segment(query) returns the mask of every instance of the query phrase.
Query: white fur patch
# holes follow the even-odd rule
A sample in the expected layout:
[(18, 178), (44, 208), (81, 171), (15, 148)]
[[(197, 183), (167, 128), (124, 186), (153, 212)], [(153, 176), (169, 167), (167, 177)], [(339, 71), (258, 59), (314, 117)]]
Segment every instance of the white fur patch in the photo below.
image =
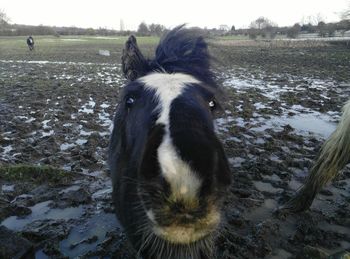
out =
[(150, 89), (155, 90), (157, 95), (159, 99), (159, 103), (161, 111), (160, 117), (158, 118), (157, 123), (162, 123), (167, 126), (169, 123), (169, 116), (170, 108), (172, 101), (182, 93), (187, 84), (199, 84), (200, 82), (192, 76), (180, 73), (169, 74), (165, 73), (154, 73), (149, 75), (148, 75), (139, 79), (141, 82), (145, 84), (146, 89)]
[(178, 198), (187, 201), (193, 200), (196, 196), (201, 183), (200, 179), (196, 175), (191, 169), (188, 164), (183, 161), (178, 155), (173, 145), (169, 136), (166, 136), (158, 150), (158, 157), (162, 172), (164, 176), (170, 185), (172, 190), (173, 197), (177, 199)]
[(159, 107), (156, 108), (160, 110), (160, 115), (156, 122), (158, 124), (165, 124), (165, 135), (161, 144), (158, 150), (158, 158), (163, 175), (170, 185), (172, 190), (172, 194), (177, 198), (188, 200), (195, 198), (198, 190), (201, 184), (200, 180), (195, 173), (191, 169), (188, 164), (183, 161), (179, 156), (171, 140), (169, 126), (169, 116), (171, 104), (175, 98), (182, 94), (182, 93), (188, 84), (199, 84), (200, 82), (192, 76), (180, 73), (169, 74), (165, 73), (154, 73), (138, 79), (145, 84), (145, 88), (155, 90), (159, 101)]
[(151, 210), (147, 210), (146, 213), (147, 216), (152, 223), (156, 223), (154, 212)]

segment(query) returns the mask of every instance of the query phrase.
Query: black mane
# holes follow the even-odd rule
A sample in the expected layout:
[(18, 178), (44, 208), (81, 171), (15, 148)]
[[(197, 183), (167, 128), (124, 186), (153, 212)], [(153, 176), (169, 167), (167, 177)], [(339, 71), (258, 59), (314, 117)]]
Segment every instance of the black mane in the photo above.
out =
[(192, 75), (196, 77), (200, 80), (211, 85), (215, 85), (214, 80), (214, 76), (210, 69), (210, 57), (207, 44), (201, 31), (197, 29), (185, 29), (183, 24), (175, 28), (164, 35), (157, 47), (155, 58), (149, 62), (151, 70), (158, 70), (165, 71), (169, 73), (174, 73), (178, 72)]
[(154, 59), (149, 61), (151, 71), (152, 70), (158, 70), (165, 71), (169, 73), (173, 73), (177, 72), (186, 73), (195, 76), (200, 80), (211, 85), (215, 85), (214, 76), (210, 69), (210, 56), (208, 50), (208, 46), (200, 30), (196, 29), (185, 29), (183, 24), (166, 33), (157, 47), (155, 57)]
[(204, 83), (212, 87), (216, 87), (216, 81), (213, 73), (210, 69), (210, 64), (211, 58), (209, 54), (208, 47), (201, 30), (192, 28), (190, 29), (184, 28), (184, 25), (180, 25), (165, 34), (161, 39), (156, 49), (155, 56), (153, 59), (146, 59), (143, 55), (138, 46), (135, 36), (131, 35), (124, 46), (122, 58), (122, 68), (124, 76), (130, 81), (133, 81), (152, 72), (181, 73), (185, 73), (193, 76)]

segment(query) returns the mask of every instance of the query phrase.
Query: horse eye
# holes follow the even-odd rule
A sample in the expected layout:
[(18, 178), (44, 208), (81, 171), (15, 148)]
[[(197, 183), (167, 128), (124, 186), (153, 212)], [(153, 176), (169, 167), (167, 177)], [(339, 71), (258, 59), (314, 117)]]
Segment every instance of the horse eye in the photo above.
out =
[(215, 100), (214, 102), (213, 100), (209, 102), (209, 106), (211, 110), (215, 109), (216, 105)]
[(132, 97), (128, 97), (126, 100), (126, 104), (127, 108), (131, 108), (135, 101), (136, 100)]

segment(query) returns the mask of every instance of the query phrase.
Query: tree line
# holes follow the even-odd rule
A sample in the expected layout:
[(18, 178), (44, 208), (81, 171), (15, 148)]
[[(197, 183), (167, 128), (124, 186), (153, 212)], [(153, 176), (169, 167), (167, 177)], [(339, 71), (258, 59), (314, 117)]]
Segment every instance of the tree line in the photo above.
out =
[(248, 35), (252, 39), (256, 39), (257, 37), (266, 38), (274, 38), (278, 35), (284, 35), (289, 38), (297, 38), (301, 34), (315, 34), (321, 37), (330, 37), (335, 36), (335, 32), (339, 32), (344, 37), (345, 32), (350, 30), (350, 19), (344, 19), (338, 22), (334, 23), (326, 23), (321, 19), (315, 19), (304, 24), (296, 23), (292, 26), (279, 27), (268, 19), (264, 17), (260, 17), (254, 21), (253, 21), (248, 29), (243, 29), (231, 32), (231, 34), (241, 34)]
[[(350, 30), (350, 9), (341, 14), (341, 21), (334, 23), (325, 23), (321, 16), (310, 17), (301, 23), (296, 23), (292, 26), (279, 27), (277, 24), (265, 17), (260, 17), (250, 23), (249, 28), (241, 29), (236, 29), (234, 25), (230, 26), (224, 25), (220, 25), (219, 28), (207, 29), (202, 29), (208, 34), (214, 36), (237, 35), (245, 35), (252, 39), (263, 38), (268, 38), (272, 39), (279, 35), (283, 35), (289, 38), (297, 38), (300, 34), (315, 33), (321, 37), (334, 36), (336, 31), (342, 35), (346, 32)], [(146, 24), (145, 22), (141, 22), (136, 31), (120, 30), (115, 30), (103, 28), (96, 29), (92, 28), (63, 27), (38, 25), (40, 26), (35, 26), (14, 24), (10, 24), (10, 20), (6, 13), (0, 9), (0, 36), (14, 36), (37, 35), (53, 35), (59, 37), (60, 35), (64, 35), (119, 36), (125, 36), (133, 33), (139, 36), (161, 36), (167, 29), (163, 24)]]

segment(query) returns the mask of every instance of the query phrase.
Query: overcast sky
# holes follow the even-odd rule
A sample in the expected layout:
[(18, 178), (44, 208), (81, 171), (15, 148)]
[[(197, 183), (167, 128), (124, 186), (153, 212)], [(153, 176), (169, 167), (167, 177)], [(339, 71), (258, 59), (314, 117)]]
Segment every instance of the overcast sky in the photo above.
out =
[(161, 0), (49, 0), (0, 0), (0, 7), (10, 19), (12, 23), (38, 25), (74, 26), (87, 28), (91, 27), (95, 28), (102, 27), (119, 29), (122, 19), (126, 29), (136, 29), (140, 22), (153, 23), (159, 23), (169, 27), (173, 27), (179, 24), (186, 23), (190, 26), (196, 26), (212, 28), (224, 24), (230, 26), (234, 25), (238, 28), (248, 27), (251, 22), (260, 16), (264, 16), (281, 26), (290, 25), (302, 21), (303, 17), (321, 15), (328, 22), (337, 21), (341, 12), (350, 6), (350, 0), (226, 0), (199, 0), (195, 1), (185, 0), (175, 0), (169, 1)]

